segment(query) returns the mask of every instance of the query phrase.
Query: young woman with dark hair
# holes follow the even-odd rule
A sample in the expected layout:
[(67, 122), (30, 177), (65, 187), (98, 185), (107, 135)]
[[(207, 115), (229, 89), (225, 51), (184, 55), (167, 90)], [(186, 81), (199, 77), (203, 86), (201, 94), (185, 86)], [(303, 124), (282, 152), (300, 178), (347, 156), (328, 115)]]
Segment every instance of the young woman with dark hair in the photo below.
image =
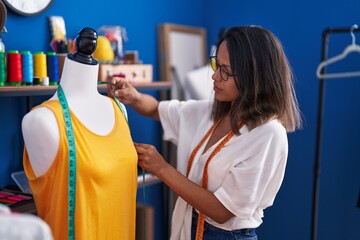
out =
[(257, 239), (255, 229), (261, 225), (264, 209), (272, 205), (283, 181), (288, 154), (287, 132), (292, 132), (301, 126), (301, 120), (293, 84), (292, 72), (280, 42), (270, 31), (258, 26), (229, 27), (216, 47), (216, 55), (210, 57), (211, 66), (214, 71), (213, 80), (214, 100), (184, 101), (172, 100), (159, 102), (150, 95), (140, 93), (124, 79), (115, 78), (111, 81), (117, 85), (117, 89), (113, 86), (109, 86), (109, 94), (118, 97), (120, 101), (131, 106), (141, 115), (160, 120), (164, 131), (164, 139), (171, 141), (177, 145), (177, 169), (171, 166), (152, 145), (135, 143), (139, 166), (157, 176), (179, 196), (172, 217), (171, 240), (207, 239)]

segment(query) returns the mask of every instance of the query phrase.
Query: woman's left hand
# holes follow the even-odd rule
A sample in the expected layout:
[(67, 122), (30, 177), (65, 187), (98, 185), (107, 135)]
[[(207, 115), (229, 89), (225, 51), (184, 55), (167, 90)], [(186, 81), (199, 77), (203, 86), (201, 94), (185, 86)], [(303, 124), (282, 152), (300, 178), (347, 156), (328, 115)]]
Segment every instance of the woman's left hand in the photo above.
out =
[(164, 159), (162, 156), (153, 145), (146, 144), (134, 143), (138, 156), (138, 165), (145, 170), (157, 176), (161, 173), (161, 172), (168, 164)]

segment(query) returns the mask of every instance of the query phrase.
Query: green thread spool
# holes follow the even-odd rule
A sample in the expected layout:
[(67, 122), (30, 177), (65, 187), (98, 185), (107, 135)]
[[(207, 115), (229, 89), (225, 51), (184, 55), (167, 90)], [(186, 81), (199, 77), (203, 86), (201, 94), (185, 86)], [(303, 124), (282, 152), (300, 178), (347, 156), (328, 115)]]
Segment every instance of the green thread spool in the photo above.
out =
[(5, 86), (7, 76), (6, 75), (5, 55), (5, 52), (1, 50), (0, 53), (0, 86)]

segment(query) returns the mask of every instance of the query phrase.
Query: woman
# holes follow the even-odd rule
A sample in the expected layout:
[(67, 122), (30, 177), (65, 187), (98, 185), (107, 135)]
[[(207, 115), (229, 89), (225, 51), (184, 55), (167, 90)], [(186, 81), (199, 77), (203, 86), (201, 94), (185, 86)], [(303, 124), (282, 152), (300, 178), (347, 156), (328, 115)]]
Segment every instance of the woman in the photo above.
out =
[(177, 144), (178, 156), (178, 170), (169, 165), (152, 145), (135, 143), (139, 165), (147, 171), (156, 175), (175, 192), (179, 195), (172, 217), (171, 239), (258, 239), (255, 230), (262, 222), (263, 210), (272, 205), (283, 180), (288, 153), (287, 132), (291, 132), (301, 126), (300, 114), (294, 90), (291, 70), (279, 40), (268, 30), (255, 26), (230, 27), (217, 45), (215, 56), (210, 57), (211, 65), (214, 71), (213, 78), (214, 100), (208, 101), (197, 101), (191, 100), (184, 102), (173, 100), (159, 102), (152, 97), (138, 92), (128, 83), (122, 79), (112, 79), (118, 89), (110, 87), (108, 92), (116, 95), (123, 103), (128, 104), (141, 114), (159, 120), (164, 130), (164, 138)]

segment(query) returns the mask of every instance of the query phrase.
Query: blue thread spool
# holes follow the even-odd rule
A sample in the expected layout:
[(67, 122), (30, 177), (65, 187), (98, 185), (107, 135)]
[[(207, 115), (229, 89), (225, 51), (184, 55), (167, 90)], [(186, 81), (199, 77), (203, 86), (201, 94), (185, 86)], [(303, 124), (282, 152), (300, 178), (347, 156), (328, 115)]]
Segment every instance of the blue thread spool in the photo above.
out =
[(49, 77), (49, 85), (58, 85), (59, 80), (58, 63), (58, 58), (55, 52), (48, 52), (47, 55), (47, 69)]
[(33, 55), (29, 52), (31, 51), (23, 51), (21, 52), (22, 58), (22, 70), (23, 82), (27, 85), (31, 84), (33, 81), (34, 74), (33, 65)]

